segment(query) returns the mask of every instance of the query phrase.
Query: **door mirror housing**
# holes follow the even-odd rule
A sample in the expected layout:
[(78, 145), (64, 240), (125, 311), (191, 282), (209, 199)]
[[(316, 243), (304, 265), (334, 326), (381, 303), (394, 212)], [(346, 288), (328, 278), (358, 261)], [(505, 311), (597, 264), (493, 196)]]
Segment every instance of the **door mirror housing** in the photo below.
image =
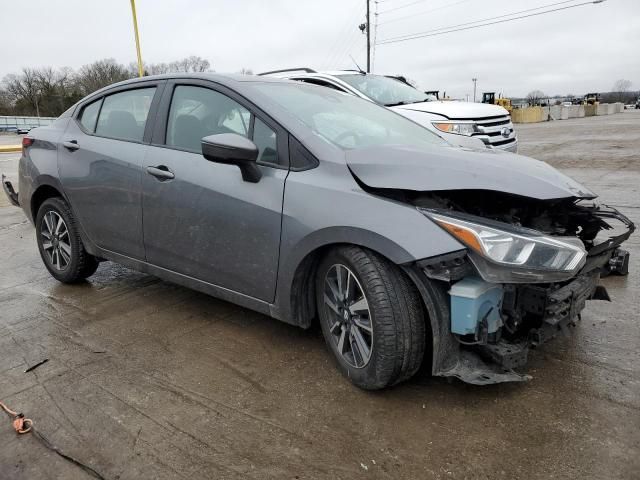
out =
[(244, 181), (256, 183), (260, 180), (262, 173), (256, 163), (259, 151), (257, 147), (252, 141), (241, 135), (232, 133), (226, 133), (207, 136), (201, 139), (202, 154), (206, 160), (218, 163), (237, 165), (240, 169)]

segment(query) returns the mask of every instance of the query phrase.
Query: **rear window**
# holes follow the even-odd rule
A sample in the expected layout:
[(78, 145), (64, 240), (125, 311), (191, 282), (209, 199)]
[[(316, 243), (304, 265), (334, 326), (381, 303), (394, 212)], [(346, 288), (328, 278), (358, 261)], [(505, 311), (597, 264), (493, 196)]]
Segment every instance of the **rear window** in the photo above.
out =
[(133, 141), (142, 141), (149, 111), (155, 91), (155, 87), (125, 91), (105, 97), (99, 116), (95, 133), (100, 136)]

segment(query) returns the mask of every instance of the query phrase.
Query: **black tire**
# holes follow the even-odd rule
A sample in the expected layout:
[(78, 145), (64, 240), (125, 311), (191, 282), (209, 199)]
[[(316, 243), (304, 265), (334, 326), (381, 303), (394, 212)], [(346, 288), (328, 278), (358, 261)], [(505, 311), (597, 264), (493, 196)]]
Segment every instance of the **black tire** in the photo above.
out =
[[(92, 275), (98, 267), (99, 261), (86, 251), (82, 242), (76, 220), (68, 205), (62, 198), (54, 197), (44, 201), (40, 207), (36, 216), (36, 231), (38, 248), (42, 259), (50, 274), (57, 280), (63, 283), (77, 283)], [(51, 256), (52, 247), (46, 236), (51, 233), (47, 221), (51, 222), (51, 218), (62, 218), (67, 234), (62, 238), (53, 240), (60, 244), (65, 240), (64, 245), (69, 251), (59, 248), (57, 256)]]
[[(345, 246), (334, 249), (327, 254), (318, 267), (315, 285), (319, 319), (325, 340), (341, 372), (356, 386), (369, 390), (381, 389), (409, 379), (419, 370), (423, 360), (425, 349), (425, 321), (423, 308), (418, 291), (401, 269), (380, 256), (368, 250), (353, 246)], [(343, 324), (338, 325), (341, 316), (331, 303), (337, 296), (326, 281), (344, 267), (356, 278), (357, 284), (366, 298), (369, 322), (365, 324), (372, 328), (371, 336), (364, 335), (371, 345), (368, 361), (358, 363), (356, 359), (362, 360), (363, 355), (339, 351), (341, 329), (351, 331), (354, 319), (349, 328), (344, 310), (350, 310), (346, 301), (338, 309), (345, 317)], [(324, 297), (327, 291), (330, 298), (328, 304)]]

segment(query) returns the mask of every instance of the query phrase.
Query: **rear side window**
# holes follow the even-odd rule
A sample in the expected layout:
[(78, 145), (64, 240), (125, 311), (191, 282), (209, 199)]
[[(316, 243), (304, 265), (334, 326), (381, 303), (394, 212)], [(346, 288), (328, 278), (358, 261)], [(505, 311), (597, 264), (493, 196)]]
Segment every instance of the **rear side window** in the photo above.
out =
[(84, 129), (92, 133), (95, 131), (96, 123), (102, 99), (98, 99), (100, 100), (95, 101), (84, 107), (80, 116), (79, 120), (82, 125)]
[(166, 144), (191, 151), (201, 152), (201, 139), (209, 135), (228, 133), (235, 133), (247, 137), (250, 123), (250, 112), (245, 108), (227, 96), (213, 90), (201, 87), (191, 86), (177, 86), (174, 91), (167, 125)]
[(106, 96), (99, 116), (95, 133), (98, 135), (118, 139), (136, 141), (142, 141), (149, 111), (155, 91), (155, 87), (131, 90)]

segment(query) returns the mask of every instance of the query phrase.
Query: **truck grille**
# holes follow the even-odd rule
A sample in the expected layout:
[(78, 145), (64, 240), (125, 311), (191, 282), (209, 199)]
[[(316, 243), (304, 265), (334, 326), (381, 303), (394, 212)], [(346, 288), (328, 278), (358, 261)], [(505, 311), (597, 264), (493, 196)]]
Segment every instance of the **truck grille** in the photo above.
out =
[[(474, 120), (481, 131), (480, 133), (473, 135), (482, 140), (486, 145), (491, 147), (509, 150), (514, 150), (517, 145), (517, 139), (510, 116), (504, 116), (484, 118)], [(503, 136), (503, 129), (507, 128), (509, 132), (508, 136)]]

